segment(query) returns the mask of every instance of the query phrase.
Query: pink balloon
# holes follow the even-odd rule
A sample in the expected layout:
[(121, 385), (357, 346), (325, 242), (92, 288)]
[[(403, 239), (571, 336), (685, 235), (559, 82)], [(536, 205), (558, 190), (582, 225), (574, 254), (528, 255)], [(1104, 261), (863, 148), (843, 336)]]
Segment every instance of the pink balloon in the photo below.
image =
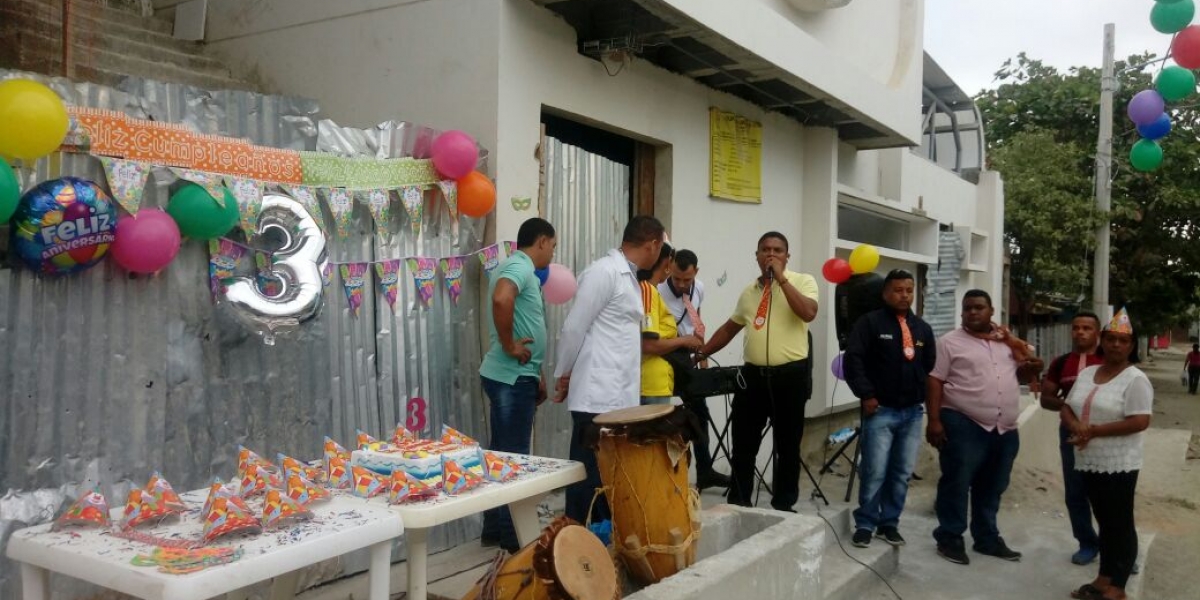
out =
[(456, 180), (463, 177), (475, 169), (478, 161), (478, 149), (474, 139), (462, 131), (453, 130), (441, 134), (434, 140), (431, 150), (431, 157), (435, 168), (442, 177)]
[(577, 283), (575, 277), (569, 268), (561, 264), (553, 263), (549, 267), (549, 274), (543, 289), (544, 297), (548, 303), (557, 305), (565, 303), (573, 297), (577, 290)]
[(165, 211), (155, 208), (144, 208), (139, 211), (136, 217), (128, 215), (120, 217), (117, 226), (117, 233), (110, 252), (112, 257), (122, 268), (134, 273), (154, 273), (167, 266), (177, 254), (181, 245), (181, 234), (175, 222)]

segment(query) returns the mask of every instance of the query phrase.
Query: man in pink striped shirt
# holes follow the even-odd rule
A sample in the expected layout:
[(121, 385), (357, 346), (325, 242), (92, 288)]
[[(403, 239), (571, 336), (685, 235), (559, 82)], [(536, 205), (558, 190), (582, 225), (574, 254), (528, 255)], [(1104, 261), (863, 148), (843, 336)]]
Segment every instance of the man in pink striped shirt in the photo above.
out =
[(1041, 371), (1042, 361), (1023, 352), (1015, 356), (1009, 333), (991, 322), (994, 312), (990, 296), (983, 290), (969, 290), (962, 301), (962, 328), (947, 333), (938, 340), (936, 364), (927, 381), (927, 441), (938, 448), (941, 470), (935, 507), (939, 523), (933, 534), (939, 555), (954, 563), (969, 564), (963, 537), (968, 525), (968, 507), (970, 511), (970, 528), (975, 552), (1017, 562), (1022, 554), (1007, 547), (998, 530), (996, 519), (1002, 494), (1008, 486), (1012, 466), (1019, 449), (1017, 419), (1019, 412), (1019, 376)]

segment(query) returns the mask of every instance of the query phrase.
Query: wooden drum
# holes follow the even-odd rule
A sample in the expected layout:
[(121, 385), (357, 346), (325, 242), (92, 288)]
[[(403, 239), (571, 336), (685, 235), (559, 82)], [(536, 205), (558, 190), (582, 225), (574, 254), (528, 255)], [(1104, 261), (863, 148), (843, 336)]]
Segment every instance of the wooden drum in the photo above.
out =
[(620, 587), (615, 567), (607, 549), (593, 533), (563, 516), (545, 529), (539, 539), (521, 549), (506, 560), (500, 561), (464, 596), (462, 600), (615, 600), (620, 598)]
[(695, 560), (696, 543), (700, 534), (698, 520), (699, 496), (688, 484), (688, 473), (690, 440), (695, 439), (695, 417), (690, 412), (667, 405), (647, 405), (614, 411), (596, 417), (594, 423), (600, 427), (597, 454), (600, 474), (613, 519), (612, 542), (632, 579), (648, 586), (689, 567)]

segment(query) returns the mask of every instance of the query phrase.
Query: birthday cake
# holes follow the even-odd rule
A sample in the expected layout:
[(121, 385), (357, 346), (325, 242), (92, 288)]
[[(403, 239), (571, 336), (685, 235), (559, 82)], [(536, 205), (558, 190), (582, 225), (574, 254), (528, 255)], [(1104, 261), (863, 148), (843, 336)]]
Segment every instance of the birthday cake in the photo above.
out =
[(381, 443), (365, 448), (353, 451), (351, 455), (351, 465), (362, 467), (389, 477), (394, 471), (401, 470), (428, 485), (437, 487), (442, 484), (443, 460), (452, 460), (464, 469), (482, 476), (481, 452), (477, 445), (455, 444), (432, 440), (405, 440), (398, 443)]

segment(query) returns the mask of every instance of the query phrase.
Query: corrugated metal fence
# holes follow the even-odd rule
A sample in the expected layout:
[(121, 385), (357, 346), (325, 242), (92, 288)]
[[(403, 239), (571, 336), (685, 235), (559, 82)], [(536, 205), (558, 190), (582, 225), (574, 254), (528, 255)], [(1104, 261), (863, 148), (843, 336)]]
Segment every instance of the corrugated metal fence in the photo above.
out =
[[(268, 457), (280, 451), (300, 458), (320, 456), (322, 436), (329, 434), (349, 446), (358, 427), (377, 435), (387, 433), (404, 414), (410, 396), (429, 400), (428, 434), (445, 422), (486, 438), (478, 377), (480, 264), (468, 260), (458, 307), (439, 292), (431, 309), (418, 308), (408, 273), (401, 273), (401, 296), (395, 311), (369, 292), (357, 317), (350, 315), (338, 277), (327, 289), (321, 314), (271, 347), (236, 323), (221, 305), (213, 306), (208, 289), (208, 257), (205, 245), (191, 240), (165, 272), (153, 277), (132, 277), (107, 262), (79, 274), (54, 279), (39, 277), (7, 260), (0, 267), (0, 483), (6, 491), (0, 502), (0, 598), (15, 598), (19, 592), (15, 570), (2, 556), (2, 548), (13, 529), (47, 520), (84, 485), (96, 484), (119, 506), (131, 485), (141, 485), (157, 469), (180, 490), (202, 487), (214, 476), (229, 477), (236, 471), (236, 444), (243, 444)], [(138, 117), (186, 123), (203, 132), (249, 138), (259, 144), (296, 149), (317, 147), (316, 105), (312, 101), (239, 92), (209, 92), (181, 85), (131, 79), (121, 90), (34, 76), (49, 84), (73, 104), (119, 110)], [(330, 261), (362, 261), (418, 255), (439, 257), (473, 252), (481, 246), (484, 224), (473, 219), (452, 222), (440, 198), (429, 197), (421, 236), (413, 236), (404, 210), (395, 210), (385, 233), (377, 234), (365, 207), (355, 208), (353, 235), (328, 241)], [(64, 174), (104, 181), (98, 162), (85, 155), (56, 155), (20, 172), (24, 188)], [(478, 534), (478, 519), (463, 519), (439, 529), (430, 540), (435, 548), (449, 547)], [(146, 189), (145, 206), (165, 206), (172, 175), (158, 170)], [(402, 147), (384, 130), (375, 134), (374, 153), (397, 156)], [(69, 597), (86, 588), (57, 579), (56, 597)], [(347, 573), (364, 568), (366, 562), (352, 558), (340, 565)], [(30, 75), (0, 71), (0, 79)]]
[[(567, 266), (578, 276), (593, 261), (619, 246), (624, 228), (630, 217), (630, 171), (629, 167), (547, 136), (544, 149), (546, 202), (546, 218), (555, 226), (558, 242), (554, 261)], [(568, 451), (571, 421), (568, 411), (553, 407), (548, 410), (540, 410), (536, 425), (533, 453), (541, 455), (566, 457)], [(556, 338), (572, 303), (559, 306), (547, 305), (548, 348), (546, 373), (553, 373)]]

